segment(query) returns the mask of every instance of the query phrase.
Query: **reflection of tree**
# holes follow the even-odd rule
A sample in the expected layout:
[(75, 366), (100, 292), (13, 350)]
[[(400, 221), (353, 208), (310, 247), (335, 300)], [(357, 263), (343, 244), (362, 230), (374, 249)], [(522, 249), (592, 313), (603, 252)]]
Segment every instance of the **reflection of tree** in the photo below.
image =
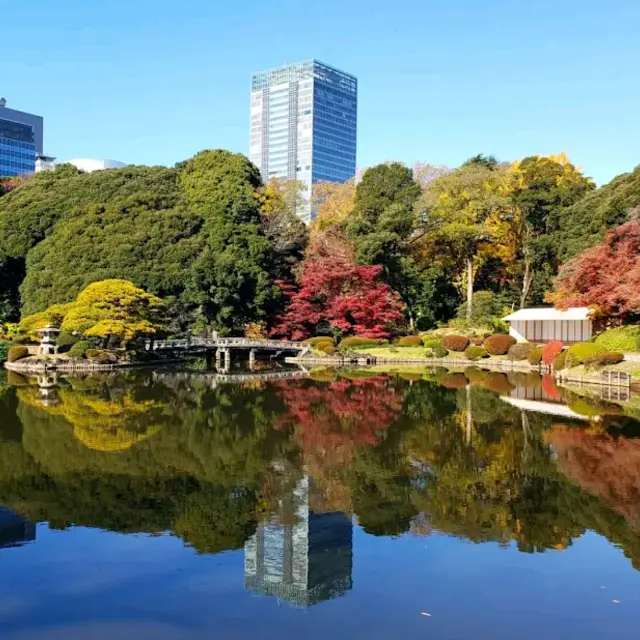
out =
[(131, 373), (124, 376), (96, 377), (64, 382), (58, 389), (59, 403), (42, 407), (37, 389), (27, 384), (0, 392), (0, 502), (35, 519), (63, 527), (73, 523), (126, 532), (172, 532), (203, 554), (239, 548), (259, 523), (275, 516), (280, 524), (295, 524), (298, 518), (291, 490), (303, 475), (311, 475), (309, 506), (315, 512), (339, 510), (356, 517), (365, 531), (375, 535), (398, 535), (410, 530), (425, 533), (436, 530), (476, 541), (514, 542), (524, 552), (564, 548), (587, 529), (603, 533), (639, 564), (640, 441), (608, 435), (607, 428), (629, 418), (607, 415), (594, 427), (552, 430), (548, 417), (521, 412), (481, 385), (447, 388), (432, 381), (337, 374), (326, 382), (299, 381), (260, 386), (222, 385), (216, 387), (170, 374)]
[(632, 527), (640, 534), (640, 440), (622, 437), (616, 438), (607, 433), (594, 433), (590, 430), (571, 428), (564, 425), (555, 425), (553, 429), (545, 434), (545, 439), (553, 445), (558, 454), (560, 469), (585, 491), (599, 497), (605, 503), (624, 516)]
[(401, 413), (403, 393), (401, 389), (393, 385), (386, 376), (368, 376), (362, 379), (355, 375), (353, 381), (343, 377), (326, 385), (320, 385), (304, 381), (278, 385), (280, 394), (285, 403), (287, 410), (278, 423), (278, 427), (292, 429), (295, 441), (301, 450), (305, 466), (320, 490), (322, 506), (324, 510), (340, 510), (350, 514), (353, 510), (352, 492), (349, 486), (349, 471), (358, 452), (377, 445), (385, 439), (387, 430)]

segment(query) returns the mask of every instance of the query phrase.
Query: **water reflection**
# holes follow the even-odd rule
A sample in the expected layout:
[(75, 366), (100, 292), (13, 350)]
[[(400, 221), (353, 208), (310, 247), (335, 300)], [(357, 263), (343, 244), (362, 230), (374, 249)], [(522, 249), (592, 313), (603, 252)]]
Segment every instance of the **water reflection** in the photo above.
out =
[(472, 370), (464, 373), (408, 372), (395, 377), (362, 371), (336, 373), (332, 371), (265, 376), (250, 374), (235, 380), (206, 373), (146, 372), (41, 381), (12, 374), (0, 391), (0, 502), (33, 522), (45, 522), (58, 530), (80, 525), (125, 533), (171, 533), (202, 555), (244, 549), (244, 577), (246, 589), (305, 607), (349, 592), (352, 586), (352, 519), (371, 536), (429, 535), (436, 531), (474, 542), (512, 543), (527, 553), (566, 549), (587, 531), (595, 531), (622, 548), (635, 567), (640, 569), (640, 442), (635, 414), (607, 401), (588, 402), (576, 395), (561, 393), (550, 380), (534, 376), (496, 374)]

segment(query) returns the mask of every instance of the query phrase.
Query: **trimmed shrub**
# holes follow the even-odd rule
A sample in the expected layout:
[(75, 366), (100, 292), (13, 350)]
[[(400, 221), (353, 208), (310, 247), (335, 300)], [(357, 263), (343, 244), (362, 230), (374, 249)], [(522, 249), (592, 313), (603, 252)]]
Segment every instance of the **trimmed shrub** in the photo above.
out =
[(7, 356), (7, 361), (11, 363), (24, 358), (28, 356), (29, 354), (28, 348), (24, 346), (13, 346), (8, 349)]
[(442, 347), (442, 339), (440, 338), (428, 337), (428, 336), (424, 338), (423, 343), (424, 347), (428, 349), (433, 349), (437, 347)]
[(10, 347), (9, 343), (3, 343), (5, 342), (1, 343), (0, 344), (0, 362), (4, 362), (7, 360), (8, 354)]
[(398, 342), (398, 346), (403, 347), (413, 347), (422, 345), (422, 338), (419, 336), (405, 336), (400, 338)]
[(333, 355), (337, 352), (337, 348), (335, 346), (331, 345), (324, 345), (321, 350), (321, 351), (327, 355), (331, 356)]
[(425, 357), (430, 358), (444, 358), (449, 354), (448, 350), (443, 347), (438, 345), (434, 347), (425, 349)]
[(472, 338), (471, 339), (471, 344), (475, 346), (482, 346), (484, 341), (484, 338), (476, 337)]
[(469, 345), (470, 341), (468, 337), (464, 336), (456, 335), (448, 335), (443, 337), (442, 346), (451, 351), (460, 352), (464, 352)]
[(84, 357), (87, 350), (91, 348), (91, 343), (87, 341), (77, 341), (71, 348), (68, 353), (69, 357), (74, 358), (80, 358)]
[(553, 362), (553, 367), (554, 371), (558, 371), (563, 370), (566, 366), (567, 351), (561, 351), (555, 358)]
[(563, 341), (553, 340), (546, 344), (543, 348), (542, 355), (542, 361), (547, 365), (551, 365), (554, 361), (556, 357), (563, 349)]
[(509, 348), (507, 355), (508, 360), (513, 361), (520, 361), (527, 360), (531, 352), (534, 347), (531, 343), (516, 343)]
[(489, 355), (485, 348), (481, 346), (471, 345), (464, 352), (465, 357), (471, 360), (476, 361), (489, 356)]
[(468, 383), (466, 376), (462, 373), (449, 373), (442, 378), (441, 384), (445, 387), (451, 389), (455, 389), (464, 388)]
[(27, 344), (31, 342), (29, 338), (26, 334), (18, 333), (13, 337), (12, 342), (12, 344), (17, 345)]
[(485, 381), (484, 385), (488, 390), (500, 393), (509, 393), (516, 387), (510, 383), (507, 376), (503, 373), (490, 372)]
[(605, 352), (589, 358), (585, 364), (592, 367), (599, 367), (617, 364), (624, 361), (624, 354), (619, 352)]
[(536, 365), (540, 364), (542, 362), (542, 358), (543, 348), (540, 346), (536, 346), (532, 348), (528, 357), (528, 360), (531, 364)]
[(318, 337), (313, 337), (306, 340), (304, 342), (308, 343), (314, 346), (317, 346), (324, 343), (328, 343), (332, 345), (336, 345), (334, 339), (330, 336), (316, 336)]
[(355, 347), (353, 348), (365, 347), (378, 346), (378, 341), (374, 339), (357, 336), (351, 336), (341, 340), (339, 347)]
[(608, 352), (640, 352), (640, 324), (629, 325), (607, 330), (596, 337), (595, 343)]
[(98, 349), (87, 349), (85, 353), (85, 357), (93, 362), (101, 364), (109, 363), (117, 360), (114, 355), (104, 350)]
[(56, 340), (56, 345), (59, 351), (64, 352), (66, 351), (76, 343), (79, 341), (79, 338), (70, 333), (66, 332), (61, 332), (58, 336)]
[(483, 345), (484, 347), (490, 355), (505, 355), (512, 346), (516, 344), (516, 340), (511, 336), (503, 334), (495, 334), (485, 339)]
[(598, 344), (582, 342), (571, 345), (567, 351), (566, 366), (569, 368), (583, 364), (587, 362), (591, 358), (605, 352), (604, 348)]

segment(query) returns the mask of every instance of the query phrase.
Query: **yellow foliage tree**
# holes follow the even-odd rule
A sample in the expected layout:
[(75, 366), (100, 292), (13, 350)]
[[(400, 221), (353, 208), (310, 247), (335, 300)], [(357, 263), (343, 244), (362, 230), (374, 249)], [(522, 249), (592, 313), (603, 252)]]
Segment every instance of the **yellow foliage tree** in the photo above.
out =
[(18, 325), (18, 334), (27, 336), (31, 341), (38, 341), (39, 337), (38, 330), (48, 325), (52, 325), (59, 328), (73, 303), (59, 304), (53, 305), (44, 311), (24, 317)]
[(91, 284), (79, 294), (75, 302), (71, 305), (62, 322), (62, 330), (72, 333), (78, 333), (88, 337), (95, 337), (107, 340), (112, 337), (117, 337), (123, 343), (142, 336), (152, 336), (165, 329), (168, 323), (165, 304), (163, 300), (138, 288), (127, 280), (106, 280)]
[(316, 211), (316, 218), (312, 226), (312, 230), (321, 231), (329, 226), (338, 225), (345, 221), (353, 209), (355, 201), (356, 185), (353, 179), (342, 183), (322, 181), (315, 184), (313, 188), (313, 205)]

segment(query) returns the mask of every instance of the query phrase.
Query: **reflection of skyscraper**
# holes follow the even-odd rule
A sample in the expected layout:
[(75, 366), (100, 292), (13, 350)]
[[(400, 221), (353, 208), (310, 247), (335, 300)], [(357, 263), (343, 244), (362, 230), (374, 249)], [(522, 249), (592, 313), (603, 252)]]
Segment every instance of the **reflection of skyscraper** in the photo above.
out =
[(35, 525), (16, 513), (4, 507), (0, 507), (0, 548), (19, 546), (26, 542), (35, 541)]
[(316, 514), (309, 507), (309, 481), (306, 477), (299, 482), (294, 491), (295, 509), (295, 521), (291, 524), (282, 524), (275, 519), (259, 525), (256, 534), (245, 543), (245, 588), (257, 594), (274, 596), (287, 601), (295, 606), (304, 607), (337, 597), (352, 589), (352, 524), (350, 519), (341, 513)]

